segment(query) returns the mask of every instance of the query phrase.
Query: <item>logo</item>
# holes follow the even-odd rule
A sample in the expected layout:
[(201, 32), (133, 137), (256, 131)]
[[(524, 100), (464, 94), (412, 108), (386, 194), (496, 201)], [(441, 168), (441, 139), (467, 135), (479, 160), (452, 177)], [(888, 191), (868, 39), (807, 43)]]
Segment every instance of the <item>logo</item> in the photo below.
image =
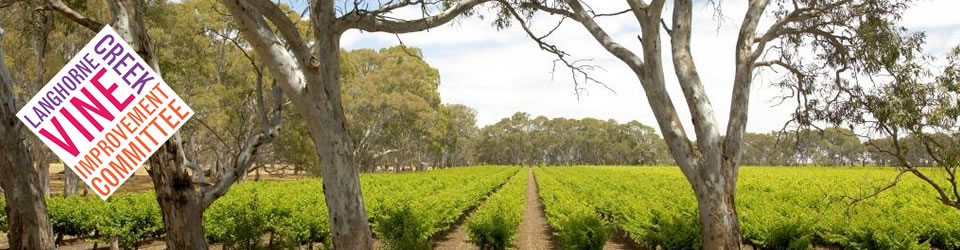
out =
[(16, 115), (34, 133), (71, 169), (104, 200), (112, 194), (195, 113), (186, 104), (110, 26), (106, 26), (55, 75)]

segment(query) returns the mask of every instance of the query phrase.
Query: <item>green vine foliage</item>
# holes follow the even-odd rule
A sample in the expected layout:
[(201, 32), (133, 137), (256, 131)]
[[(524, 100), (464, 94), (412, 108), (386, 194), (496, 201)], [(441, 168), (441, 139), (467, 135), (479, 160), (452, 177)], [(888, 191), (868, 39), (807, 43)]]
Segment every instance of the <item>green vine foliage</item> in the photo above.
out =
[(92, 236), (92, 240), (101, 243), (109, 243), (116, 238), (121, 248), (132, 249), (142, 240), (161, 236), (164, 231), (163, 222), (155, 197), (151, 192), (141, 194), (118, 194), (113, 196), (105, 202), (94, 196), (73, 196), (65, 198), (60, 196), (51, 197), (47, 199), (47, 208), (51, 224), (59, 244), (65, 236)]
[(378, 190), (364, 196), (369, 216), (373, 221), (374, 232), (392, 249), (430, 249), (430, 239), (450, 227), (469, 209), (479, 205), (480, 201), (519, 172), (519, 167), (466, 167), (411, 174), (370, 174), (367, 179), (362, 179), (365, 190)]
[(574, 186), (566, 184), (554, 175), (546, 173), (548, 168), (535, 168), (536, 179), (540, 192), (540, 196), (543, 201), (548, 224), (550, 225), (556, 237), (565, 249), (584, 249), (597, 250), (601, 249), (608, 238), (611, 226), (610, 222), (604, 220), (597, 211), (596, 204), (591, 203), (587, 193), (579, 192)]
[[(367, 213), (371, 219), (374, 231), (391, 249), (429, 249), (431, 237), (450, 227), (469, 209), (479, 205), (480, 201), (519, 172), (519, 167), (497, 166), (475, 166), (407, 173), (365, 174), (361, 176)], [(330, 247), (332, 241), (327, 210), (320, 178), (279, 182), (246, 182), (235, 185), (228, 194), (217, 200), (205, 211), (203, 222), (208, 241), (228, 249), (295, 249), (303, 247)], [(96, 242), (106, 244), (116, 239), (122, 249), (134, 249), (143, 240), (161, 237), (164, 232), (163, 220), (154, 193), (149, 192), (134, 194), (118, 193), (105, 202), (94, 196), (51, 197), (46, 200), (53, 231), (60, 244), (65, 236), (88, 238)], [(6, 213), (0, 213), (0, 229), (6, 230)], [(4, 200), (0, 197), (0, 208), (5, 206)]]
[[(935, 193), (919, 179), (905, 178), (895, 187), (875, 197), (857, 202), (851, 201), (874, 192), (874, 188), (888, 184), (898, 174), (894, 169), (866, 167), (850, 168), (826, 167), (741, 167), (737, 192), (737, 209), (744, 243), (763, 249), (808, 249), (817, 247), (853, 249), (960, 249), (960, 224), (954, 223), (960, 219), (960, 214), (934, 199)], [(580, 232), (594, 229), (585, 229), (587, 223), (560, 223), (576, 211), (584, 215), (597, 214), (613, 228), (623, 231), (638, 245), (667, 249), (700, 249), (700, 229), (695, 196), (677, 167), (548, 167), (535, 170), (546, 207), (548, 220), (559, 235), (567, 231)], [(930, 175), (943, 179), (937, 169), (923, 169)], [(584, 244), (577, 241), (568, 244)]]
[(516, 237), (517, 230), (523, 218), (528, 176), (526, 169), (518, 172), (498, 191), (490, 197), (470, 215), (467, 221), (466, 229), (471, 242), (482, 249), (502, 250), (511, 247), (511, 243)]

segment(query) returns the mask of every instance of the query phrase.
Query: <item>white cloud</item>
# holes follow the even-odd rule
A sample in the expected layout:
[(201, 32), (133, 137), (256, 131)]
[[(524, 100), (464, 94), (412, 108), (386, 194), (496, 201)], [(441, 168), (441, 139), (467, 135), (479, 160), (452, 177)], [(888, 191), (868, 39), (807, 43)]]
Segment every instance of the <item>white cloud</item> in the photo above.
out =
[[(576, 97), (568, 70), (552, 74), (554, 56), (539, 49), (518, 26), (499, 31), (490, 25), (490, 14), (487, 19), (469, 18), (459, 20), (456, 24), (443, 26), (424, 32), (399, 35), (406, 45), (423, 48), (425, 60), (440, 70), (442, 79), (440, 90), (443, 101), (449, 103), (461, 103), (475, 108), (479, 114), (478, 121), (481, 126), (494, 123), (519, 111), (551, 117), (614, 119), (621, 122), (636, 120), (655, 127), (655, 121), (637, 77), (622, 63), (605, 51), (579, 24), (567, 21), (549, 40), (579, 59), (589, 59), (606, 70), (593, 75), (615, 90), (615, 94), (597, 85), (587, 85), (587, 94)], [(692, 50), (701, 77), (715, 111), (722, 132), (726, 126), (733, 81), (733, 52), (739, 24), (746, 6), (743, 0), (728, 0), (723, 2), (723, 13), (726, 18), (718, 26), (712, 6), (696, 6), (694, 16)], [(930, 47), (947, 48), (960, 41), (960, 21), (955, 14), (943, 12), (959, 9), (945, 6), (956, 6), (960, 0), (926, 0), (906, 14), (903, 21), (909, 28), (927, 30)], [(752, 87), (748, 131), (763, 132), (780, 129), (790, 116), (794, 106), (789, 103), (772, 107), (774, 98), (781, 94), (780, 89), (768, 85), (775, 75), (766, 74), (756, 79)], [(633, 15), (625, 14), (614, 17), (604, 17), (598, 21), (618, 42), (639, 52), (638, 27)], [(669, 52), (669, 39), (664, 37), (663, 57), (668, 90), (688, 130), (692, 131), (689, 113), (674, 74)], [(342, 42), (343, 48), (382, 47), (398, 44), (397, 37), (391, 34), (350, 31), (344, 35)], [(602, 13), (610, 13), (626, 7), (623, 2), (601, 1), (593, 7)], [(541, 33), (551, 28), (554, 20), (547, 16), (538, 16), (534, 25)], [(664, 12), (668, 24), (671, 9)]]
[(952, 0), (922, 0), (914, 3), (904, 14), (903, 25), (914, 30), (918, 28), (923, 29), (946, 28), (951, 27), (955, 30), (960, 24), (960, 15), (957, 15), (957, 10), (960, 10), (960, 1)]

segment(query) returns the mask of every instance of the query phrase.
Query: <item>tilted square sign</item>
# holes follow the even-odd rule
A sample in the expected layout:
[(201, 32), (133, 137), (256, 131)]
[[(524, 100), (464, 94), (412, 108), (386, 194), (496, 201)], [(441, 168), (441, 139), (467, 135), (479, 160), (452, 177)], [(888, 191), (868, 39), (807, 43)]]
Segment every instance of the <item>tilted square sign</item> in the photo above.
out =
[(183, 101), (111, 27), (106, 26), (16, 114), (24, 124), (33, 132), (71, 169), (105, 201), (123, 183), (195, 113)]

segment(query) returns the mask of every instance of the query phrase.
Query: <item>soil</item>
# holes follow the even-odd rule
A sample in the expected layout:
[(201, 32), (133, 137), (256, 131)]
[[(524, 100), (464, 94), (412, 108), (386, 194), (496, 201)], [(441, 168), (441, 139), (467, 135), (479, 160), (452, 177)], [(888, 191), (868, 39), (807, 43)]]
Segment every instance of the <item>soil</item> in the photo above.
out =
[(465, 231), (466, 223), (460, 223), (454, 226), (454, 230), (448, 234), (442, 237), (439, 242), (434, 245), (434, 249), (441, 250), (478, 250), (479, 248), (469, 242), (469, 237)]
[(644, 248), (639, 246), (630, 239), (626, 234), (621, 231), (617, 230), (610, 237), (606, 242), (603, 249), (606, 250), (634, 250), (651, 249), (649, 248)]
[(544, 213), (544, 206), (540, 199), (536, 180), (532, 170), (529, 170), (528, 182), (527, 187), (526, 196), (524, 217), (518, 232), (518, 237), (514, 243), (516, 249), (544, 250), (549, 249), (560, 249), (557, 243), (550, 238), (552, 234)]
[[(466, 220), (476, 209), (480, 205), (475, 205), (475, 206), (468, 208), (449, 229), (439, 233), (432, 239), (433, 245), (433, 249), (450, 250), (479, 250), (479, 248), (469, 242), (469, 237), (466, 232)], [(488, 192), (477, 204), (483, 204), (487, 197), (497, 192), (504, 184), (501, 185)]]

